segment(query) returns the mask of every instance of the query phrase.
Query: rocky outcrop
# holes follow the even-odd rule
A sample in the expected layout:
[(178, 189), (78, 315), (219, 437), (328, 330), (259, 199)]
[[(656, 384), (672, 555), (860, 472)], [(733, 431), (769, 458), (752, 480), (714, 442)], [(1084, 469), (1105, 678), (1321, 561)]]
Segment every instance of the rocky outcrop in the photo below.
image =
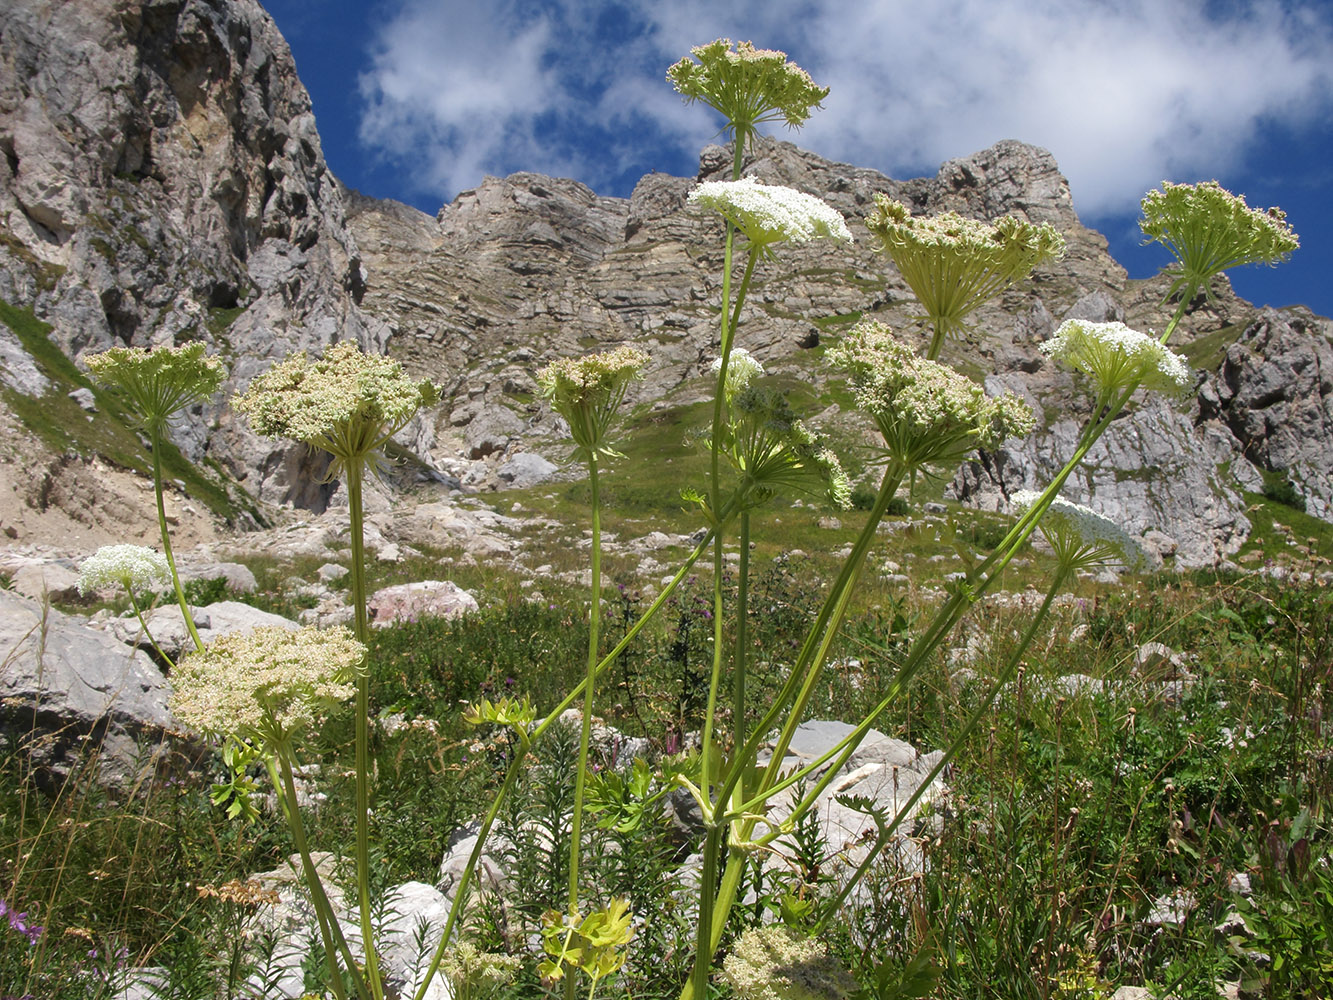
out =
[(150, 771), (168, 745), (167, 737), (174, 727), (167, 707), (168, 683), (159, 669), (147, 656), (77, 620), (0, 589), (0, 714), (0, 745), (22, 749), (32, 763), (32, 776), (44, 785), (60, 781), (78, 764), (96, 761), (99, 780), (126, 787)]
[[(649, 173), (626, 199), (601, 196), (577, 182), (528, 173), (487, 179), (431, 216), (399, 203), (366, 198), (337, 184), (323, 161), (310, 103), (284, 41), (255, 0), (14, 0), (0, 16), (0, 298), (51, 324), (50, 338), (72, 357), (109, 346), (203, 339), (228, 359), (238, 388), (279, 355), (349, 337), (401, 358), (415, 374), (444, 384), (443, 401), (399, 434), (398, 443), (428, 460), (418, 476), (444, 487), (489, 490), (541, 478), (553, 471), (522, 454), (559, 459), (568, 429), (539, 402), (534, 374), (547, 361), (632, 340), (653, 355), (649, 377), (632, 390), (631, 403), (686, 404), (708, 391), (700, 376), (714, 355), (721, 260), (720, 221), (687, 204), (694, 181), (724, 176), (731, 158), (721, 146), (703, 149), (697, 179)], [(739, 338), (773, 373), (823, 388), (822, 349), (861, 317), (877, 319), (919, 339), (918, 305), (890, 262), (875, 252), (862, 223), (880, 192), (925, 213), (949, 209), (989, 220), (1008, 213), (1058, 228), (1069, 252), (973, 315), (971, 333), (946, 347), (945, 359), (970, 375), (1022, 393), (1042, 411), (1041, 433), (964, 469), (952, 488), (957, 497), (988, 506), (1050, 474), (1086, 402), (1079, 384), (1043, 361), (1035, 348), (1064, 318), (1123, 319), (1140, 330), (1165, 326), (1164, 281), (1130, 282), (1099, 234), (1081, 225), (1066, 181), (1048, 152), (1012, 140), (945, 163), (933, 177), (899, 180), (765, 139), (746, 157), (745, 173), (819, 195), (847, 217), (856, 244), (788, 247), (758, 267)], [(1231, 552), (1248, 532), (1240, 493), (1289, 479), (1314, 514), (1331, 517), (1328, 322), (1299, 311), (1257, 312), (1218, 278), (1209, 298), (1193, 303), (1174, 341), (1204, 373), (1198, 406), (1182, 410), (1146, 402), (1112, 434), (1070, 492), (1139, 529), (1178, 538), (1181, 564), (1209, 563)], [(339, 498), (318, 455), (255, 439), (221, 402), (181, 423), (173, 433), (190, 460), (214, 460), (258, 497), (320, 512)], [(0, 323), (0, 376), (7, 390), (39, 397), (54, 390), (22, 340)], [(832, 409), (824, 417), (852, 437), (859, 429)]]
[[(120, 344), (145, 345), (204, 339), (229, 362), (235, 387), (292, 349), (318, 349), (337, 337), (381, 348), (384, 330), (356, 307), (365, 284), (360, 254), (346, 228), (340, 189), (324, 163), (310, 102), (283, 38), (256, 0), (14, 0), (0, 17), (0, 300), (30, 309), (52, 326), (50, 337), (72, 358)], [(191, 459), (218, 457), (254, 495), (285, 501), (295, 485), (285, 452), (252, 437), (220, 405), (179, 426), (176, 441)]]

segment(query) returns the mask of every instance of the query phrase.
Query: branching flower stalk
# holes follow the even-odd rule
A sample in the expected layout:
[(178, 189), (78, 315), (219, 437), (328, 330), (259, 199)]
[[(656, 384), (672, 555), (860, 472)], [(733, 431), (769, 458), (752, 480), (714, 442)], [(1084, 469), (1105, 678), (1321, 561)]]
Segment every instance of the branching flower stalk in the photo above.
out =
[[(439, 401), (439, 388), (428, 381), (417, 382), (407, 377), (398, 363), (386, 357), (367, 355), (348, 341), (328, 347), (322, 359), (311, 363), (303, 354), (294, 355), (254, 379), (247, 391), (232, 402), (237, 410), (249, 416), (255, 432), (265, 436), (290, 438), (326, 452), (334, 459), (327, 473), (330, 479), (342, 474), (348, 493), (352, 558), (351, 575), (355, 633), (360, 642), (368, 642), (369, 629), (366, 593), (362, 488), (364, 471), (375, 461), (381, 448), (423, 407)], [(361, 930), (365, 948), (366, 974), (375, 1000), (383, 1000), (383, 989), (374, 945), (369, 880), (369, 773), (368, 677), (362, 672), (356, 680), (356, 862)]]
[[(537, 375), (542, 394), (568, 423), (580, 458), (588, 465), (591, 496), (591, 589), (587, 665), (572, 819), (568, 885), (568, 912), (572, 917), (578, 913), (579, 875), (586, 777), (597, 674), (601, 609), (601, 552), (599, 456), (617, 456), (608, 439), (609, 429), (631, 382), (641, 378), (649, 356), (634, 348), (623, 346), (613, 351), (576, 360), (566, 359), (553, 363)], [(572, 996), (576, 977), (566, 979), (566, 994)]]
[(363, 678), (366, 647), (345, 628), (288, 630), (277, 626), (262, 626), (247, 634), (231, 633), (183, 657), (173, 674), (172, 712), (177, 719), (213, 738), (232, 738), (255, 746), (262, 754), (300, 857), (318, 919), (333, 988), (343, 998), (338, 954), (363, 1000), (374, 995), (361, 976), (312, 859), (293, 780), (295, 742), (353, 697), (358, 679)]
[(192, 342), (181, 347), (163, 347), (150, 350), (139, 348), (115, 348), (86, 358), (89, 368), (98, 383), (114, 392), (127, 403), (132, 418), (149, 439), (157, 514), (163, 553), (185, 625), (196, 649), (203, 646), (185, 598), (172, 551), (165, 509), (161, 450), (165, 442), (168, 423), (174, 415), (209, 400), (219, 389), (226, 376), (226, 369), (218, 358), (204, 356), (205, 344)]
[[(1057, 564), (1049, 589), (1006, 664), (994, 680), (987, 695), (975, 709), (936, 765), (923, 777), (914, 793), (899, 807), (890, 823), (881, 829), (879, 837), (836, 896), (825, 905), (815, 927), (816, 935), (840, 912), (841, 907), (892, 836), (941, 773), (956, 756), (1003, 689), (1014, 677), (1030, 644), (1047, 617), (1054, 599), (1074, 573), (1117, 562), (1131, 570), (1142, 569), (1146, 561), (1141, 547), (1123, 529), (1089, 509), (1055, 497), (1039, 527), (1056, 554)], [(1010, 499), (1015, 512), (1023, 515), (1042, 499), (1042, 493), (1021, 490)], [(845, 748), (837, 747), (793, 776), (797, 780), (824, 765), (837, 752), (846, 760)], [(886, 698), (868, 716), (862, 725), (867, 729), (892, 702)], [(804, 800), (811, 802), (826, 787), (827, 779)], [(891, 691), (891, 699), (906, 685), (900, 678)], [(914, 673), (917, 664), (909, 660), (903, 672)], [(841, 762), (827, 769), (830, 778), (838, 772)], [(859, 742), (853, 733), (844, 742), (850, 746)]]

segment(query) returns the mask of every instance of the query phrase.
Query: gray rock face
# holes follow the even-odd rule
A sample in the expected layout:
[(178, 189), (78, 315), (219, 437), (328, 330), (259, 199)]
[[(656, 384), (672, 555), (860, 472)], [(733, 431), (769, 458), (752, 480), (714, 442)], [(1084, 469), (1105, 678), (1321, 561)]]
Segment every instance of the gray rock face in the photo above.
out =
[[(232, 385), (243, 386), (267, 363), (293, 349), (317, 350), (337, 337), (380, 347), (385, 332), (355, 306), (364, 285), (359, 251), (346, 228), (339, 188), (324, 164), (311, 107), (284, 40), (256, 0), (138, 0), (116, 5), (100, 0), (13, 0), (0, 17), (0, 206), (0, 299), (31, 309), (53, 326), (51, 336), (72, 358), (119, 344), (147, 346), (187, 339), (206, 341), (232, 364)], [(293, 485), (272, 444), (260, 442), (214, 406), (191, 429), (221, 421), (212, 441), (202, 433), (181, 433), (177, 442), (196, 460), (207, 445), (254, 493), (284, 501)], [(3, 339), (0, 344), (7, 381), (32, 381)]]
[[(702, 375), (716, 350), (721, 223), (686, 201), (694, 179), (654, 173), (641, 179), (629, 199), (602, 197), (577, 182), (528, 173), (486, 179), (432, 217), (400, 203), (366, 198), (339, 185), (325, 166), (311, 108), (284, 40), (255, 0), (13, 0), (0, 19), (0, 297), (53, 324), (52, 338), (72, 357), (119, 343), (148, 345), (186, 338), (205, 340), (232, 363), (234, 389), (291, 349), (318, 350), (336, 338), (388, 349), (418, 375), (444, 384), (444, 400), (399, 438), (467, 488), (498, 488), (516, 481), (498, 473), (516, 454), (538, 450), (557, 460), (568, 430), (538, 400), (533, 374), (547, 361), (632, 341), (654, 357), (647, 379), (631, 389), (630, 402), (688, 403), (707, 392)], [(1057, 227), (1069, 253), (972, 315), (973, 333), (946, 347), (944, 361), (1026, 397), (1041, 411), (1041, 434), (981, 459), (954, 483), (957, 497), (996, 507), (1013, 487), (1040, 485), (1087, 403), (1082, 387), (1041, 359), (1035, 348), (1064, 318), (1121, 319), (1138, 329), (1162, 329), (1169, 317), (1162, 280), (1129, 281), (1100, 236), (1080, 223), (1066, 182), (1049, 153), (1013, 140), (946, 162), (934, 176), (900, 181), (766, 139), (745, 159), (746, 174), (818, 195), (844, 214), (857, 241), (851, 248), (818, 242), (782, 249), (777, 260), (759, 264), (738, 339), (777, 375), (821, 385), (820, 349), (861, 317), (874, 317), (919, 343), (918, 304), (890, 262), (874, 250), (862, 223), (878, 192), (900, 199), (922, 214), (950, 210), (989, 220), (1008, 213)], [(1329, 322), (1297, 310), (1258, 313), (1218, 278), (1210, 300), (1193, 303), (1172, 346), (1190, 348), (1206, 373), (1198, 407), (1185, 410), (1141, 402), (1071, 492), (1138, 530), (1156, 530), (1177, 539), (1180, 565), (1216, 563), (1248, 532), (1239, 491), (1262, 487), (1261, 469), (1291, 478), (1317, 516), (1332, 517)], [(336, 497), (318, 455), (257, 439), (219, 402), (173, 430), (190, 459), (215, 458), (260, 498), (321, 511)], [(42, 375), (19, 342), (0, 327), (0, 380), (24, 393), (44, 392)], [(731, 159), (720, 146), (701, 154), (699, 178), (722, 177)]]
[[(286, 618), (260, 610), (240, 602), (222, 600), (201, 608), (192, 607), (191, 612), (196, 629), (205, 644), (223, 635), (239, 632), (249, 632), (263, 625), (295, 630), (300, 626)], [(166, 654), (174, 659), (194, 648), (178, 606), (171, 604), (157, 608), (145, 615), (151, 637)], [(151, 643), (136, 618), (111, 618), (106, 624), (106, 630), (121, 642), (147, 650), (151, 649)]]
[(89, 749), (99, 749), (100, 779), (115, 784), (129, 784), (162, 753), (164, 737), (175, 729), (167, 705), (169, 684), (149, 658), (110, 636), (33, 602), (0, 589), (0, 741), (25, 747), (31, 754), (39, 779), (57, 781), (78, 761), (88, 759)]

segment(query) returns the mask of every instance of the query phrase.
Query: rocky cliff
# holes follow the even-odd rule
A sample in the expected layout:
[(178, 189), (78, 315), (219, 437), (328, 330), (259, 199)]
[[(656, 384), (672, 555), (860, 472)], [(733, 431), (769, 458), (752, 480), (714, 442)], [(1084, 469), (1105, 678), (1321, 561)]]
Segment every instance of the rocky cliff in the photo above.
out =
[[(284, 40), (255, 0), (12, 0), (0, 17), (0, 300), (50, 325), (49, 340), (71, 359), (116, 344), (150, 345), (202, 338), (229, 361), (238, 386), (279, 355), (349, 337), (400, 357), (414, 372), (445, 384), (443, 405), (410, 426), (402, 442), (464, 484), (487, 489), (516, 454), (560, 456), (562, 428), (535, 399), (534, 372), (549, 359), (632, 340), (652, 353), (655, 365), (633, 400), (665, 408), (699, 399), (713, 352), (721, 259), (718, 221), (686, 205), (694, 181), (721, 176), (730, 159), (719, 146), (703, 150), (698, 178), (646, 175), (627, 199), (600, 196), (577, 182), (524, 173), (486, 180), (432, 217), (400, 204), (366, 198), (340, 187), (323, 161), (311, 106)], [(1068, 452), (1087, 398), (1067, 375), (1044, 363), (1035, 348), (1064, 318), (1121, 319), (1142, 330), (1166, 323), (1161, 281), (1130, 282), (1100, 235), (1082, 225), (1055, 161), (1044, 151), (1014, 141), (944, 164), (934, 177), (900, 181), (859, 167), (829, 162), (784, 142), (764, 142), (745, 164), (747, 173), (819, 195), (848, 217), (856, 245), (788, 248), (759, 267), (740, 340), (774, 372), (824, 388), (823, 349), (855, 321), (871, 316), (918, 337), (914, 298), (888, 260), (872, 252), (862, 221), (880, 191), (927, 213), (947, 209), (990, 220), (1006, 213), (1054, 225), (1069, 241), (1068, 255), (977, 313), (969, 336), (948, 346), (945, 358), (989, 386), (1022, 392), (1042, 415), (1037, 435), (960, 469), (950, 491), (969, 503), (995, 507), (1011, 489), (1041, 485)], [(1333, 518), (1333, 326), (1302, 310), (1256, 310), (1219, 281), (1210, 299), (1194, 303), (1176, 342), (1200, 371), (1200, 392), (1188, 406), (1143, 401), (1105, 438), (1070, 491), (1139, 532), (1155, 530), (1175, 540), (1181, 564), (1208, 564), (1234, 550), (1248, 533), (1243, 493), (1286, 483), (1318, 517)], [(39, 508), (96, 461), (86, 451), (38, 439), (20, 399), (55, 398), (43, 352), (0, 322), (1, 419), (7, 443), (0, 494)], [(304, 453), (256, 440), (219, 403), (179, 427), (176, 440), (188, 459), (227, 472), (258, 498), (321, 509), (330, 494), (303, 474)], [(856, 418), (831, 406), (820, 418), (827, 426), (857, 429)]]
[[(600, 197), (576, 182), (520, 173), (462, 194), (434, 219), (401, 205), (351, 197), (348, 217), (370, 271), (364, 307), (390, 323), (390, 349), (418, 372), (446, 383), (447, 398), (434, 423), (414, 440), (465, 480), (486, 481), (487, 467), (514, 450), (540, 448), (561, 430), (533, 399), (533, 373), (544, 361), (629, 340), (652, 352), (655, 364), (636, 401), (685, 403), (704, 390), (700, 376), (714, 354), (720, 287), (720, 227), (715, 218), (688, 208), (686, 197), (696, 179), (648, 174), (627, 200)], [(945, 358), (997, 391), (1018, 391), (1039, 410), (1039, 432), (958, 471), (950, 492), (969, 503), (998, 508), (1013, 489), (1042, 487), (1072, 449), (1087, 400), (1069, 375), (1043, 360), (1036, 348), (1064, 319), (1122, 320), (1139, 329), (1162, 329), (1169, 317), (1163, 281), (1130, 282), (1101, 235), (1082, 226), (1055, 160), (1044, 151), (1014, 141), (944, 164), (935, 177), (898, 182), (873, 171), (827, 161), (784, 142), (767, 142), (746, 162), (746, 173), (818, 195), (845, 215), (858, 241), (852, 248), (822, 244), (782, 248), (775, 261), (761, 265), (743, 317), (739, 340), (773, 372), (821, 385), (823, 348), (855, 321), (870, 316), (917, 337), (919, 308), (889, 260), (873, 252), (862, 222), (880, 191), (926, 213), (950, 210), (989, 220), (1007, 214), (1055, 226), (1069, 242), (1066, 256), (975, 314), (969, 337), (946, 348)], [(1249, 532), (1242, 493), (1262, 491), (1266, 481), (1289, 479), (1316, 515), (1328, 517), (1333, 473), (1332, 325), (1303, 311), (1257, 310), (1218, 280), (1212, 298), (1194, 303), (1175, 341), (1201, 372), (1199, 398), (1186, 406), (1144, 400), (1104, 438), (1068, 491), (1140, 533), (1153, 531), (1180, 565), (1209, 565), (1237, 549)], [(699, 180), (720, 177), (731, 161), (725, 150), (710, 146), (701, 156)], [(833, 408), (821, 416), (826, 426), (855, 420)]]
[[(71, 359), (115, 345), (144, 346), (203, 339), (228, 360), (234, 386), (293, 349), (317, 350), (334, 339), (356, 338), (369, 348), (383, 346), (383, 327), (356, 307), (365, 285), (359, 251), (345, 224), (343, 198), (323, 159), (309, 98), (296, 73), (290, 51), (271, 19), (254, 0), (11, 0), (0, 13), (0, 290), (4, 302), (30, 310), (51, 326), (49, 336)], [(284, 463), (293, 458), (237, 428), (223, 407), (179, 426), (176, 440), (190, 460), (217, 459), (253, 493), (274, 500), (310, 500)], [(7, 356), (22, 358), (6, 328)], [(9, 363), (6, 381), (13, 389), (19, 364)]]

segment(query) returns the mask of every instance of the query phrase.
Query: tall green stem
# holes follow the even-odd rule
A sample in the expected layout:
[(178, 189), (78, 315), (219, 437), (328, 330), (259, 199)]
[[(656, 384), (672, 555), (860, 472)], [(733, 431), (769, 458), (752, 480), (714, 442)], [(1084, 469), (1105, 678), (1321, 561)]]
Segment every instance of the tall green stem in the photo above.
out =
[[(836, 897), (827, 904), (814, 930), (816, 935), (823, 931), (829, 921), (839, 912), (849, 895), (904, 819), (916, 805), (946, 766), (952, 762), (983, 716), (990, 709), (1002, 688), (1013, 678), (1024, 654), (1030, 645), (1038, 629), (1047, 616), (1054, 598), (1063, 585), (1067, 572), (1057, 572), (1050, 588), (1006, 666), (996, 678), (985, 700), (978, 706), (940, 759), (920, 782), (917, 788), (904, 804), (898, 808), (891, 822), (882, 830), (874, 845)], [(872, 723), (888, 704), (882, 703), (868, 718)], [(838, 768), (830, 768), (834, 773)]]
[[(336, 955), (341, 952), (345, 967), (352, 978), (359, 997), (368, 996), (364, 982), (359, 974), (355, 960), (342, 933), (340, 924), (324, 889), (322, 881), (314, 864), (298, 803), (291, 762), (291, 747), (285, 744), (272, 747), (272, 755), (265, 755), (265, 764), (272, 782), (281, 802), (295, 846), (302, 861), (303, 872), (310, 891), (312, 906), (316, 914), (330, 974), (330, 984), (339, 1000), (345, 997), (341, 975), (338, 968)], [(275, 757), (281, 761), (281, 773), (279, 776)]]
[(150, 444), (153, 460), (153, 472), (156, 506), (164, 557), (169, 567), (174, 591), (187, 629), (196, 649), (203, 649), (204, 644), (200, 637), (184, 595), (172, 549), (165, 510), (161, 453), (162, 442), (160, 434), (155, 433), (151, 435)]
[(737, 570), (738, 574), (736, 610), (735, 643), (733, 657), (733, 753), (738, 752), (745, 744), (745, 705), (748, 644), (748, 583), (750, 556), (750, 513), (747, 509), (740, 516), (740, 559)]
[[(383, 1000), (383, 986), (379, 975), (372, 920), (369, 877), (369, 677), (367, 671), (360, 671), (357, 678), (355, 714), (355, 757), (356, 863), (359, 917), (364, 946), (366, 974), (375, 1000)], [(352, 596), (356, 639), (365, 644), (369, 644), (369, 628), (366, 596), (363, 507), (362, 500), (363, 459), (354, 458), (345, 461), (344, 472), (348, 494), (352, 559)]]
[(170, 669), (174, 669), (175, 663), (161, 648), (152, 635), (132, 590), (127, 587), (127, 591), (132, 608), (144, 634), (148, 639), (153, 648)]
[[(598, 657), (601, 596), (600, 522), (598, 462), (596, 452), (591, 452), (588, 457), (592, 509), (591, 568), (591, 596), (588, 651), (578, 764), (576, 772), (571, 833), (568, 890), (568, 906), (571, 916), (578, 911), (578, 883), (582, 819)], [(566, 992), (572, 995), (575, 977), (571, 974), (566, 981)]]
[[(433, 952), (431, 961), (413, 996), (413, 1000), (423, 1000), (429, 985), (437, 973), (456, 923), (461, 915), (474, 873), (482, 855), (486, 841), (503, 804), (511, 793), (518, 776), (524, 766), (528, 750), (535, 735), (531, 739), (521, 733), (517, 733), (519, 744), (506, 772), (502, 785), (481, 823), (474, 845), (464, 869), (454, 890), (455, 894), (440, 939)], [(555, 716), (547, 720), (548, 724)]]

